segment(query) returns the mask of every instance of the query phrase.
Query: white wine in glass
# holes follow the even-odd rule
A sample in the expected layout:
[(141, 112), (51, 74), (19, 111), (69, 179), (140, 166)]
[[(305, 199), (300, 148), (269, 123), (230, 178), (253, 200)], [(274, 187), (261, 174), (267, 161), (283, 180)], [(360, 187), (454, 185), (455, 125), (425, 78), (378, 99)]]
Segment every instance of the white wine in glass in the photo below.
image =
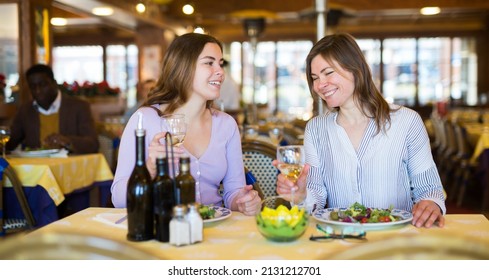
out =
[(296, 182), (300, 174), (305, 163), (305, 156), (304, 149), (302, 145), (288, 145), (282, 146), (277, 147), (277, 156), (278, 164), (277, 166), (281, 173), (285, 175), (289, 179), (294, 182)]
[(0, 126), (0, 143), (2, 147), (2, 154), (3, 158), (6, 158), (6, 143), (9, 141), (10, 137), (10, 128), (6, 126)]
[(172, 140), (173, 146), (179, 146), (183, 144), (186, 134), (184, 133), (180, 133), (176, 134), (172, 134)]
[(183, 144), (186, 134), (187, 126), (185, 122), (185, 115), (181, 114), (171, 114), (169, 115), (164, 115), (162, 118), (163, 122), (162, 127), (163, 131), (168, 131), (172, 136), (172, 140), (173, 146), (179, 146)]

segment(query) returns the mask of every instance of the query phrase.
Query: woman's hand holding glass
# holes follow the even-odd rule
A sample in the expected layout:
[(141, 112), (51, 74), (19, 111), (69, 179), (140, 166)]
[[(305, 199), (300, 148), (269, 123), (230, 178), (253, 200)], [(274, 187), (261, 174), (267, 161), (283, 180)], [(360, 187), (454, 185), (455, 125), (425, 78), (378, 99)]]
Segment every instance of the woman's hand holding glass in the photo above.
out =
[(285, 146), (281, 146), (277, 147), (277, 160), (272, 163), (281, 171), (277, 179), (277, 192), (282, 195), (284, 195), (284, 198), (295, 203), (303, 201), (306, 195), (305, 180), (305, 174), (308, 172), (303, 172), (305, 165), (305, 154), (303, 146), (299, 145), (289, 145)]
[[(296, 181), (292, 180), (281, 172), (277, 177), (277, 193), (287, 200), (297, 204), (302, 202), (306, 199), (307, 193), (306, 184), (306, 180), (310, 167), (307, 163), (303, 167), (301, 172)], [(279, 164), (277, 160), (275, 160), (271, 163), (276, 167)]]
[[(151, 176), (153, 179), (156, 175), (156, 159), (161, 156), (166, 157), (167, 153), (166, 148), (167, 150), (166, 139), (166, 131), (155, 134), (153, 138), (149, 144), (148, 149), (148, 155), (146, 165)], [(178, 159), (186, 153), (183, 147), (179, 146), (173, 146), (173, 150), (168, 144), (169, 151), (168, 149), (168, 154), (171, 159), (171, 149), (173, 152), (173, 157), (175, 160), (174, 165), (176, 169), (178, 168)], [(173, 175), (172, 167), (172, 163), (169, 161), (170, 167), (170, 174)], [(177, 170), (175, 170), (175, 173), (177, 173)]]
[(169, 132), (172, 136), (172, 143), (175, 148), (183, 144), (186, 134), (187, 129), (187, 125), (185, 122), (185, 115), (181, 114), (171, 114), (162, 116), (162, 130)]

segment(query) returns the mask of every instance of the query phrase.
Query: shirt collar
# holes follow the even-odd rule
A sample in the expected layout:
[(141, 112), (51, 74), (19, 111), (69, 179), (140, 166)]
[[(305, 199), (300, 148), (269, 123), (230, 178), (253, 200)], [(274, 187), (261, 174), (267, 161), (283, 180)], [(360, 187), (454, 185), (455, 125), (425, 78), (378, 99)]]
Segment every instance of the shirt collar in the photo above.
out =
[(35, 100), (33, 101), (33, 105), (37, 108), (38, 112), (44, 115), (51, 115), (57, 113), (58, 113), (60, 107), (61, 101), (61, 93), (59, 90), (57, 96), (55, 100), (47, 110), (46, 110), (40, 106), (39, 106)]

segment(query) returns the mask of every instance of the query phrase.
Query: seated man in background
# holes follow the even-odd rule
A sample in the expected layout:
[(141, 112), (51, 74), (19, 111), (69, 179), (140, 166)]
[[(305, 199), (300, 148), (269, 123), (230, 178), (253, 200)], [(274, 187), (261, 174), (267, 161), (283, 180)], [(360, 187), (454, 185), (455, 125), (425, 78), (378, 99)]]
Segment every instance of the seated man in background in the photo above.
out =
[(14, 150), (20, 143), (23, 149), (56, 148), (64, 148), (71, 152), (79, 154), (95, 153), (98, 152), (99, 146), (95, 124), (92, 115), (89, 104), (85, 101), (62, 94), (54, 77), (52, 69), (46, 65), (37, 64), (33, 66), (26, 71), (26, 80), (34, 101), (23, 102), (13, 120), (11, 127), (11, 136), (9, 141), (6, 145), (7, 150)]

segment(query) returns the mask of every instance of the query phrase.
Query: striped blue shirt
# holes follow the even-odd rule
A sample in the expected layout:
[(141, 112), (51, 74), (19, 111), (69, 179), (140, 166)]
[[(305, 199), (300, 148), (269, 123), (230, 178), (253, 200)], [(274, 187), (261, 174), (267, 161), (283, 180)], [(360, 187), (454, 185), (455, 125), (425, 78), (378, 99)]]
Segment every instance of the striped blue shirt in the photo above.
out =
[(313, 118), (308, 122), (305, 132), (304, 144), (306, 153), (306, 162), (311, 165), (307, 180), (307, 187), (308, 195), (307, 200), (308, 208), (315, 203), (317, 210), (326, 207), (348, 207), (354, 203), (358, 202), (368, 207), (387, 208), (391, 206), (397, 209), (411, 211), (414, 204), (422, 200), (431, 200), (440, 206), (442, 212), (446, 213), (443, 189), (439, 175), (431, 153), (430, 144), (427, 132), (421, 117), (413, 110), (403, 107), (399, 110), (391, 113), (391, 124), (386, 131), (377, 133), (375, 122), (372, 118), (368, 124), (359, 148), (355, 150), (346, 132), (337, 122), (338, 113), (334, 112)]

